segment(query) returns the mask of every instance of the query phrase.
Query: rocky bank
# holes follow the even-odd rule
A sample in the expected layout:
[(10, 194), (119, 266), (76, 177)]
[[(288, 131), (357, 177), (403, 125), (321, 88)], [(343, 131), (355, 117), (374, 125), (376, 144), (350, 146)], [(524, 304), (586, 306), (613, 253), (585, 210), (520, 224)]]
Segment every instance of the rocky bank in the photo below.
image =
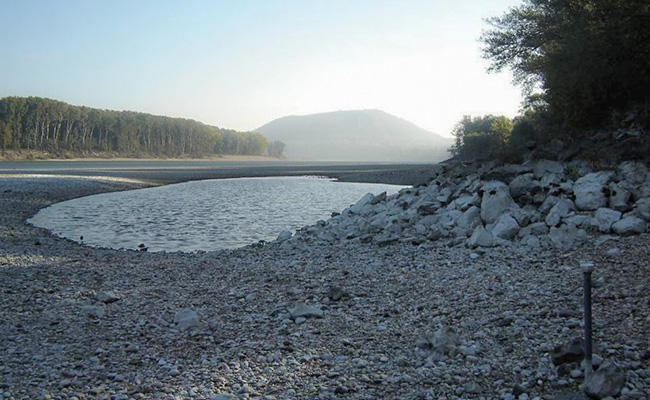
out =
[(580, 260), (594, 260), (594, 331), (596, 364), (613, 373), (617, 394), (625, 400), (650, 397), (649, 343), (650, 238), (646, 232), (649, 173), (641, 163), (626, 163), (602, 172), (585, 163), (539, 162), (523, 165), (444, 165), (431, 172), (432, 182), (391, 196), (368, 196), (334, 217), (293, 233), (282, 233), (277, 241), (234, 250), (192, 254), (142, 252), (92, 249), (55, 237), (23, 222), (40, 208), (60, 200), (100, 192), (141, 187), (140, 183), (62, 178), (4, 178), (0, 180), (0, 399), (93, 399), (488, 399), (581, 398), (580, 348), (582, 300)]
[(496, 163), (470, 164), (453, 163), (440, 166), (432, 182), (418, 187), (405, 189), (392, 196), (368, 194), (353, 205), (330, 219), (301, 229), (292, 237), (290, 232), (283, 232), (277, 239), (285, 249), (301, 248), (304, 244), (329, 244), (339, 242), (357, 242), (384, 245), (400, 242), (418, 245), (429, 242), (443, 241), (450, 246), (465, 244), (469, 248), (506, 246), (516, 243), (532, 248), (548, 245), (567, 250), (595, 235), (637, 235), (646, 233), (650, 219), (650, 173), (643, 162), (626, 161), (609, 170), (596, 170), (590, 163), (583, 161), (562, 162), (546, 160), (538, 160), (523, 164), (500, 165)]

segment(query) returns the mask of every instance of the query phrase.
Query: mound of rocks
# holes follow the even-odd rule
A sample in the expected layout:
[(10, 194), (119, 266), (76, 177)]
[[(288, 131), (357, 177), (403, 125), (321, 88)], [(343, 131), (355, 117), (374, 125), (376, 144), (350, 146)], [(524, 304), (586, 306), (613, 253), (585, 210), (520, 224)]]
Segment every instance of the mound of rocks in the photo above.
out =
[(368, 194), (339, 214), (335, 213), (332, 218), (298, 230), (295, 235), (285, 231), (276, 239), (284, 248), (291, 249), (306, 244), (330, 244), (336, 242), (354, 242), (371, 243), (382, 246), (397, 242), (408, 242), (418, 245), (431, 241), (447, 240), (451, 246), (464, 244), (469, 247), (491, 247), (519, 243), (532, 247), (546, 245), (569, 249), (595, 235), (604, 234), (627, 236), (646, 233), (650, 216), (650, 172), (643, 162), (627, 161), (608, 169), (597, 170), (587, 161), (564, 162), (545, 160), (537, 160), (522, 164), (499, 164), (495, 162), (469, 165), (457, 163), (444, 164), (439, 167), (433, 180), (423, 186), (405, 189), (388, 197), (385, 192), (378, 195)]

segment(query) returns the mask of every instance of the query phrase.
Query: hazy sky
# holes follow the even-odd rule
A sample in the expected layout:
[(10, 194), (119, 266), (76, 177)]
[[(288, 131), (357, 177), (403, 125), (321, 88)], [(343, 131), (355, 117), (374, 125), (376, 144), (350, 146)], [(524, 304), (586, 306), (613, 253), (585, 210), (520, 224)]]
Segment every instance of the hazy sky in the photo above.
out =
[(511, 6), (521, 3), (517, 0), (340, 0), (250, 0), (175, 1), (169, 0), (90, 1), (86, 0), (2, 0), (0, 16), (0, 97), (11, 95), (49, 97), (79, 105), (119, 110), (123, 109), (196, 119), (217, 126), (248, 131), (280, 116), (352, 109), (381, 109), (446, 136), (463, 114), (503, 113), (514, 117), (521, 101), (520, 90), (512, 86), (508, 74), (486, 74), (487, 62), (480, 58), (478, 38), (486, 25), (482, 18), (503, 14)]

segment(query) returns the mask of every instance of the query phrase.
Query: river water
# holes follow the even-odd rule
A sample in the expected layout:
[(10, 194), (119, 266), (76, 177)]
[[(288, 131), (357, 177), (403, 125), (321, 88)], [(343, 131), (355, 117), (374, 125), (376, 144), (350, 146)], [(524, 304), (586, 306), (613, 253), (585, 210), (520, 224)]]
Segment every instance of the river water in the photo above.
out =
[(341, 211), (368, 193), (378, 194), (386, 190), (389, 195), (404, 187), (395, 185), (339, 182), (315, 177), (273, 177), (269, 178), (242, 178), (196, 181), (138, 190), (100, 194), (58, 203), (42, 210), (29, 220), (31, 224), (50, 230), (53, 234), (80, 242), (82, 237), (85, 245), (113, 248), (135, 249), (141, 244), (145, 244), (149, 251), (175, 251), (192, 252), (200, 250), (207, 251), (239, 247), (263, 240), (274, 240), (283, 229), (291, 231), (330, 217), (332, 212)]

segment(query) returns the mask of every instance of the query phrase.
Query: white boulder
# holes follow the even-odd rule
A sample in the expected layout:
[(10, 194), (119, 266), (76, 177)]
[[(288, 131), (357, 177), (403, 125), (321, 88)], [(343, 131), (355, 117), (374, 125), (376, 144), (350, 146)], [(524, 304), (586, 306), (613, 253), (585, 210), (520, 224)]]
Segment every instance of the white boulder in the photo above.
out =
[(484, 184), (481, 206), (481, 218), (486, 224), (494, 223), (500, 215), (510, 208), (514, 203), (514, 202), (509, 192), (508, 186), (499, 181), (491, 181)]
[(555, 204), (550, 210), (545, 219), (546, 224), (550, 227), (557, 226), (561, 221), (565, 217), (574, 209), (574, 205), (572, 201), (567, 199), (560, 199)]
[(642, 198), (637, 201), (634, 205), (634, 210), (636, 214), (637, 214), (646, 221), (650, 221), (650, 198)]
[(503, 214), (498, 217), (495, 225), (492, 229), (492, 235), (499, 238), (504, 239), (510, 240), (516, 236), (520, 229), (520, 228), (517, 222), (511, 215), (507, 214)]
[(279, 242), (283, 242), (290, 239), (292, 237), (292, 233), (291, 232), (287, 230), (284, 230), (278, 235), (277, 240)]
[(537, 160), (533, 168), (533, 173), (535, 178), (539, 179), (549, 175), (562, 175), (564, 172), (564, 164), (558, 161), (546, 160)]
[(368, 209), (366, 208), (375, 197), (372, 193), (368, 193), (358, 201), (354, 205), (350, 207), (350, 211), (356, 214), (361, 214)]
[(459, 217), (457, 221), (457, 225), (462, 228), (473, 231), (477, 226), (481, 225), (480, 211), (477, 207), (473, 206), (467, 210)]
[(577, 180), (573, 188), (573, 191), (576, 198), (575, 203), (576, 207), (581, 210), (596, 210), (607, 205), (607, 198), (605, 195), (605, 187), (611, 176), (611, 173), (605, 172), (597, 172), (588, 174)]
[(592, 219), (592, 226), (596, 227), (600, 231), (605, 233), (610, 231), (613, 224), (617, 222), (621, 219), (622, 213), (618, 211), (607, 208), (599, 208)]
[(639, 185), (645, 182), (648, 178), (648, 170), (643, 162), (633, 161), (627, 161), (620, 164), (617, 171), (618, 175), (620, 179), (628, 182), (634, 185)]
[(525, 195), (529, 195), (533, 192), (540, 189), (539, 183), (533, 180), (533, 174), (524, 174), (516, 177), (510, 182), (509, 186), (509, 190), (512, 197), (517, 198)]

